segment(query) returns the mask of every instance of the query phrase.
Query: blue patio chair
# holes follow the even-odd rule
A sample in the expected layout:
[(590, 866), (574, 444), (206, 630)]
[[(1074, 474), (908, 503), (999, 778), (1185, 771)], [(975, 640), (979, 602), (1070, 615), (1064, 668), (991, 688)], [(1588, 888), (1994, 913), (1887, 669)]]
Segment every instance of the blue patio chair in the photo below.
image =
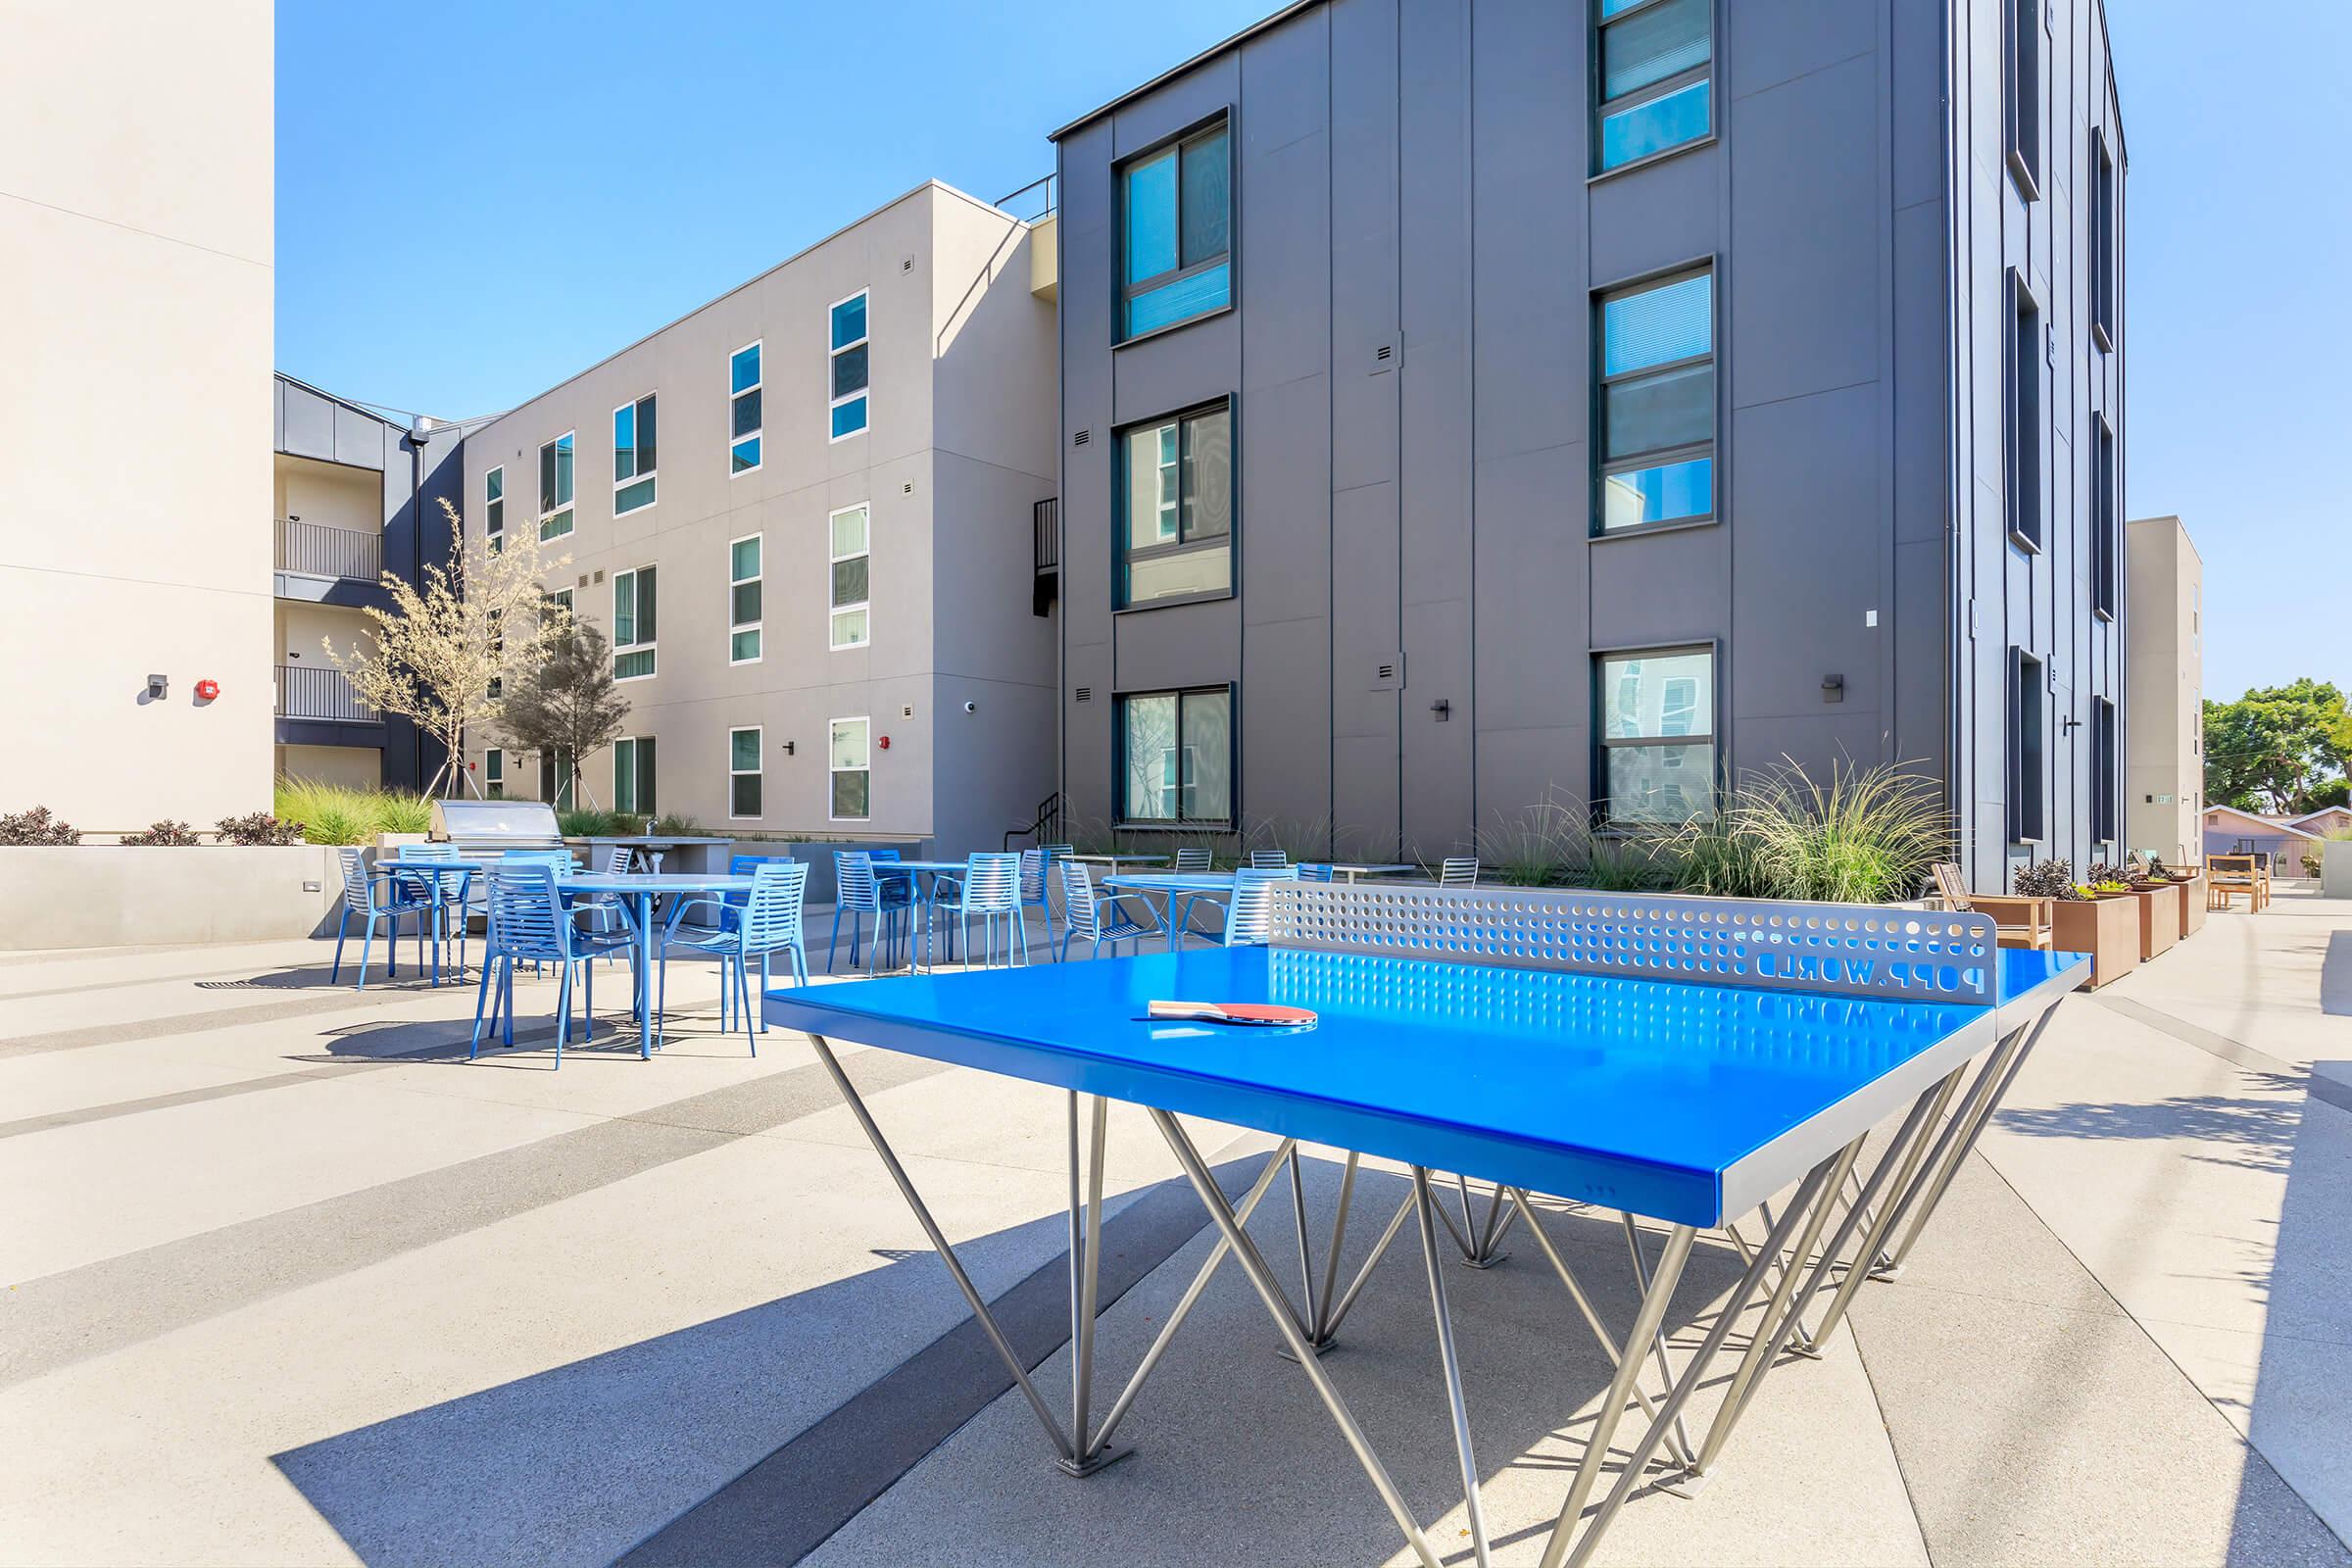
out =
[(1026, 923), (1022, 916), (1019, 893), (1020, 856), (1007, 853), (973, 853), (968, 857), (966, 873), (959, 886), (951, 886), (944, 877), (930, 899), (925, 919), (924, 954), (931, 952), (933, 918), (940, 913), (955, 913), (965, 958), (969, 962), (969, 920), (976, 915), (981, 918), (984, 944), (992, 965), (995, 957), (995, 921), (1001, 917), (1006, 922), (1005, 960), (1009, 964), (1017, 938), (1021, 963), (1027, 964)]
[[(1064, 929), (1055, 958), (1065, 962), (1069, 946), (1073, 938), (1090, 941), (1090, 956), (1098, 956), (1103, 942), (1111, 943), (1114, 957), (1119, 943), (1137, 941), (1159, 930), (1148, 901), (1140, 895), (1121, 895), (1097, 899), (1089, 865), (1066, 859), (1058, 865), (1063, 888)], [(1144, 912), (1141, 921), (1124, 910), (1130, 904)]]
[(428, 907), (417, 901), (389, 873), (370, 874), (360, 848), (345, 848), (338, 851), (344, 886), (343, 907), (338, 924), (337, 948), (330, 974), (330, 985), (338, 981), (349, 917), (356, 912), (364, 916), (363, 952), (355, 990), (364, 990), (375, 925), (380, 919), (387, 927), (389, 975), (397, 979), (397, 941), (399, 920), (403, 915), (416, 914), (419, 964), (423, 961), (424, 922)]
[(1249, 856), (1250, 867), (1259, 869), (1280, 869), (1290, 864), (1287, 852), (1280, 849), (1250, 851)]
[(1334, 868), (1330, 863), (1302, 862), (1298, 868), (1300, 880), (1324, 883), (1334, 882)]
[(1477, 884), (1482, 862), (1475, 857), (1445, 858), (1442, 863), (1439, 882), (1442, 887), (1472, 887)]
[[(458, 949), (457, 969), (463, 971), (471, 872), (462, 872), (453, 877), (396, 870), (391, 873), (409, 899), (429, 912), (435, 946), (444, 939), (445, 920), (455, 914), (453, 941)], [(454, 861), (463, 858), (459, 846), (447, 842), (407, 845), (398, 852), (402, 859), (427, 861)]]
[(1036, 906), (1051, 938), (1052, 918), (1048, 895), (1054, 853), (1051, 847), (1041, 846), (1020, 852), (1019, 876), (1019, 903), (1024, 921), (1028, 907)]
[(1206, 873), (1213, 869), (1212, 852), (1206, 847), (1188, 847), (1175, 850), (1174, 870), (1178, 873)]
[[(680, 906), (713, 906), (710, 923), (721, 927), (732, 925), (749, 900), (749, 892), (724, 892), (713, 895), (704, 895), (689, 901)], [(769, 864), (801, 864), (791, 856), (761, 856), (737, 854), (730, 857), (726, 874), (739, 877), (754, 875), (760, 866)]]
[(565, 906), (558, 885), (559, 870), (543, 860), (514, 861), (510, 858), (488, 873), (490, 912), (469, 1060), (476, 1058), (485, 1023), (485, 1007), (493, 999), (493, 973), (497, 973), (496, 1006), (488, 1009), (487, 1022), (502, 1026), (502, 1044), (514, 1045), (514, 976), (517, 960), (559, 965), (558, 1027), (555, 1065), (560, 1069), (564, 1045), (568, 1039), (574, 964), (582, 970), (583, 1037), (593, 1029), (593, 959), (619, 946), (635, 951), (628, 937), (595, 935), (581, 929)]
[[(845, 912), (851, 915), (852, 964), (857, 965), (862, 916), (869, 913), (875, 917), (874, 940), (867, 948), (867, 972), (873, 973), (875, 954), (895, 927), (909, 911), (912, 900), (911, 877), (878, 878), (873, 867), (873, 852), (839, 851), (835, 853), (836, 876), (836, 904), (828, 944), (828, 974), (833, 971), (841, 918)], [(897, 851), (890, 851), (889, 858), (897, 858)]]
[(1216, 932), (1200, 932), (1182, 928), (1171, 930), (1171, 948), (1178, 947), (1186, 936), (1198, 935), (1217, 946), (1263, 945), (1267, 940), (1273, 884), (1280, 882), (1300, 880), (1298, 867), (1244, 867), (1236, 871), (1234, 891), (1228, 902), (1205, 897), (1197, 902), (1223, 910), (1222, 929)]
[[(754, 886), (747, 893), (724, 896), (744, 901), (733, 906), (713, 898), (682, 902), (672, 912), (663, 933), (662, 972), (658, 987), (656, 1017), (660, 1016), (665, 996), (666, 956), (673, 946), (711, 955), (719, 960), (721, 1033), (728, 1031), (730, 1008), (744, 1029), (754, 1057), (757, 1054), (756, 1033), (765, 1031), (748, 977), (752, 959), (759, 960), (762, 996), (768, 986), (770, 956), (781, 951), (791, 956), (794, 976), (801, 985), (809, 984), (803, 929), (804, 902), (808, 865), (785, 858), (737, 858), (750, 862)], [(717, 922), (680, 936), (679, 929), (685, 910), (700, 904), (712, 906)]]

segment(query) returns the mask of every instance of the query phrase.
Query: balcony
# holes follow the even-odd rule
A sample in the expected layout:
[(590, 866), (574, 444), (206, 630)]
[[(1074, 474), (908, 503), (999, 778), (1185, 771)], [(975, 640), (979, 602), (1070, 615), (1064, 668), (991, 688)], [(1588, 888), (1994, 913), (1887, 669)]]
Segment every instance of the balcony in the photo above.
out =
[(1033, 503), (1033, 613), (1039, 616), (1047, 614), (1057, 594), (1059, 543), (1058, 498), (1046, 498)]
[(327, 666), (280, 665), (275, 668), (275, 714), (278, 718), (365, 724), (381, 723), (382, 712), (360, 700), (341, 671)]
[(1034, 296), (1051, 302), (1057, 298), (1057, 175), (1049, 174), (999, 200), (995, 205), (1022, 220), (1031, 230), (1031, 286)]
[(274, 520), (274, 562), (277, 571), (315, 577), (374, 583), (381, 573), (381, 534), (308, 522), (293, 518), (278, 518)]

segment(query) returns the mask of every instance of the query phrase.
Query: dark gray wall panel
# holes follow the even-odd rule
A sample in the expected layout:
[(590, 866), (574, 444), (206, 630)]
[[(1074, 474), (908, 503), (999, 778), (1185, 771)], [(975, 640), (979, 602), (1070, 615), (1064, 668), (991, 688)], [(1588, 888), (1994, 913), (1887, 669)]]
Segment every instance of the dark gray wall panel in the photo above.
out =
[(1110, 416), (1112, 426), (1124, 426), (1234, 391), (1239, 386), (1241, 323), (1237, 314), (1225, 314), (1126, 345), (1116, 351), (1113, 364), (1113, 404)]
[[(1329, 276), (1331, 249), (1329, 139), (1318, 131), (1263, 154), (1247, 149), (1242, 157), (1243, 178), (1256, 199), (1251, 210), (1251, 308), (1242, 315), (1241, 384), (1247, 388), (1272, 385), (1327, 372), (1332, 354)], [(1286, 445), (1272, 450), (1293, 454), (1299, 449)]]
[[(1243, 619), (1247, 625), (1308, 618), (1325, 623), (1330, 614), (1333, 557), (1331, 525), (1329, 380), (1320, 374), (1251, 391), (1238, 404), (1238, 450), (1270, 456), (1260, 461), (1245, 460), (1239, 469), (1238, 545)], [(1327, 710), (1316, 722), (1328, 722)]]
[(1328, 623), (1319, 617), (1251, 625), (1246, 627), (1239, 722), (1244, 771), (1241, 781), (1241, 806), (1250, 818), (1309, 825), (1332, 816), (1329, 662), (1331, 651)]
[[(1586, 539), (1582, 506), (1566, 506), (1563, 499), (1580, 495), (1587, 462), (1584, 442), (1486, 461), (1477, 469), (1477, 503), (1480, 519), (1476, 599), (1480, 627), (1475, 671), (1480, 730), (1525, 727), (1585, 727), (1589, 721), (1583, 608), (1587, 602), (1587, 559), (1618, 545), (1593, 548)], [(1481, 799), (1493, 801), (1482, 762)]]
[(1241, 653), (1239, 602), (1229, 599), (1160, 607), (1120, 613), (1114, 624), (1114, 689), (1124, 692), (1224, 684), (1236, 678)]
[(1597, 182), (1589, 189), (1590, 287), (1600, 288), (1662, 269), (1706, 259), (1724, 248), (1722, 146), (1696, 149)]
[(284, 412), (279, 449), (289, 454), (330, 461), (335, 461), (335, 404), (301, 387), (284, 386), (282, 391)]
[(1232, 106), (1238, 99), (1240, 84), (1238, 55), (1230, 53), (1208, 61), (1152, 92), (1120, 106), (1112, 117), (1115, 143), (1109, 156), (1121, 161)]
[[(1595, 543), (1590, 550), (1590, 635), (1592, 648), (1655, 647), (1724, 638), (1730, 628), (1730, 566), (1720, 528), (1693, 528)], [(1760, 635), (1772, 635), (1780, 627), (1757, 628)]]
[(385, 422), (354, 409), (337, 407), (336, 411), (335, 461), (365, 466), (380, 466), (383, 463)]
[(1718, 9), (1728, 36), (1727, 51), (1739, 67), (1729, 85), (1735, 96), (1745, 96), (1878, 49), (1880, 22), (1890, 0), (1729, 0)]

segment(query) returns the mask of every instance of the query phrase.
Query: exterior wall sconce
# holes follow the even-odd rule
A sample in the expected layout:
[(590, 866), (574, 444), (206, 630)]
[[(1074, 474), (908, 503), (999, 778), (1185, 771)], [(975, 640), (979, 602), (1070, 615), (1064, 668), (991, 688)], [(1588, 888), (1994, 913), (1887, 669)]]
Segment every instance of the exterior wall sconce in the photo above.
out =
[(147, 676), (147, 692), (150, 699), (161, 700), (168, 696), (169, 688), (169, 680), (166, 674), (152, 673)]
[(1429, 706), (1436, 722), (1448, 722), (1450, 717), (1450, 699), (1438, 699)]
[(1822, 702), (1829, 704), (1842, 703), (1844, 693), (1844, 681), (1841, 673), (1829, 673), (1821, 679)]
[(781, 744), (784, 755), (790, 756), (795, 755), (796, 750), (795, 741), (787, 740)]

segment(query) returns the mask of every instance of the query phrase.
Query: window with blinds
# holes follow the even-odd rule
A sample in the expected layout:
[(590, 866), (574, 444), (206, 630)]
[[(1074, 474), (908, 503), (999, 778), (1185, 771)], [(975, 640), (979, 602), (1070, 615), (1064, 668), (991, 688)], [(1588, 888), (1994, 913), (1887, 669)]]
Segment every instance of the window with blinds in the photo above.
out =
[(1601, 172), (1627, 167), (1708, 138), (1713, 133), (1711, 66), (1714, 0), (1595, 0), (1593, 58), (1596, 64), (1594, 169)]
[(1598, 423), (1592, 531), (1603, 535), (1661, 524), (1705, 521), (1715, 516), (1716, 368), (1713, 348), (1713, 272), (1704, 270), (1603, 294), (1596, 305), (1595, 407)]

